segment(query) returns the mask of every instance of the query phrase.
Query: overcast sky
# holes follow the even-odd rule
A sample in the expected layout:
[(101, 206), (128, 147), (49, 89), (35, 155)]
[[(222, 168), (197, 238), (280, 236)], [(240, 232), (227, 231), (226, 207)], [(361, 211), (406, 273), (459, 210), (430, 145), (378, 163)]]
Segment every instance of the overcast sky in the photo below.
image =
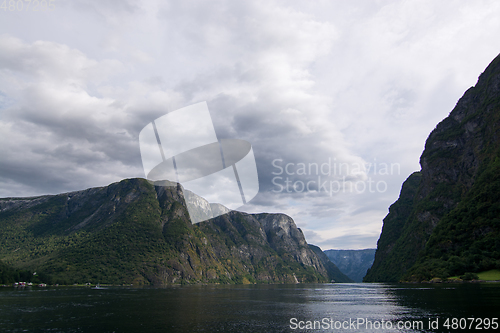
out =
[(419, 158), (429, 133), (452, 109), (465, 90), (474, 85), (479, 75), (500, 51), (500, 1), (253, 1), (194, 1), (54, 0), (52, 11), (33, 11), (26, 0), (23, 7), (0, 9), (0, 197), (29, 196), (59, 193), (106, 185), (125, 178), (144, 177), (138, 139), (140, 130), (153, 120), (171, 111), (206, 100), (219, 139), (243, 139), (253, 144), (261, 192), (242, 209), (249, 212), (282, 212), (290, 215), (304, 232), (308, 242), (326, 249), (375, 248), (388, 207), (398, 198), (402, 182), (413, 172), (420, 169)]

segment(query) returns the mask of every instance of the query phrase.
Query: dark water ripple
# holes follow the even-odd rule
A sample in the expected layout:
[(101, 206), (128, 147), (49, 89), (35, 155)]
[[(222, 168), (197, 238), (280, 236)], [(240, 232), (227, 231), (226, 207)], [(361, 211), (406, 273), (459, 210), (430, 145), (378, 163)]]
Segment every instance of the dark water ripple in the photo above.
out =
[[(160, 288), (136, 288), (114, 287), (98, 290), (76, 287), (31, 288), (27, 289), (0, 288), (0, 332), (187, 332), (401, 332), (457, 332), (461, 330), (448, 330), (442, 326), (446, 318), (457, 318), (478, 317), (485, 318), (500, 317), (500, 284), (414, 285), (363, 284), (314, 284), (310, 285), (252, 285), (230, 286), (195, 286)], [(402, 329), (383, 327), (352, 326), (336, 329), (332, 323), (357, 322), (358, 318), (374, 323), (389, 322), (393, 323), (422, 321), (424, 328), (412, 329)], [(308, 321), (320, 323), (328, 322), (330, 326), (318, 326), (314, 329), (293, 329), (292, 317), (306, 325)], [(429, 320), (439, 320), (439, 329), (429, 329)]]

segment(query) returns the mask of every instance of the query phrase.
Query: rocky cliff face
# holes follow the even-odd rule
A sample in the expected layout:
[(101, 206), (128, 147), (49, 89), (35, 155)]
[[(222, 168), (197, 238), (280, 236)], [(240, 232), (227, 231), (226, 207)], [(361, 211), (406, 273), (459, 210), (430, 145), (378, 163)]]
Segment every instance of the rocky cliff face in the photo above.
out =
[[(319, 258), (308, 246), (302, 233), (290, 217), (282, 214), (249, 214), (233, 211), (204, 222), (192, 224), (187, 211), (182, 186), (172, 183), (155, 186), (142, 179), (130, 179), (107, 186), (52, 196), (45, 196), (34, 198), (12, 198), (0, 199), (0, 225), (4, 236), (0, 240), (0, 259), (18, 268), (38, 270), (52, 276), (54, 283), (127, 283), (160, 285), (176, 283), (288, 283), (329, 281), (328, 272)], [(189, 200), (199, 200), (199, 215), (209, 214), (212, 209), (227, 209), (223, 207), (213, 207), (203, 199), (189, 193)]]
[(476, 86), (467, 90), (448, 117), (438, 124), (429, 136), (420, 160), (421, 172), (411, 175), (404, 184), (398, 201), (392, 205), (386, 218), (378, 245), (374, 264), (364, 281), (397, 281), (401, 279), (418, 280), (446, 276), (496, 267), (500, 258), (500, 244), (496, 241), (499, 230), (497, 215), (499, 199), (498, 183), (500, 135), (500, 57), (497, 57), (480, 76)]
[(342, 272), (340, 270), (329, 258), (320, 248), (314, 245), (309, 245), (310, 249), (316, 254), (323, 264), (327, 271), (330, 282), (343, 283), (356, 282), (350, 278)]

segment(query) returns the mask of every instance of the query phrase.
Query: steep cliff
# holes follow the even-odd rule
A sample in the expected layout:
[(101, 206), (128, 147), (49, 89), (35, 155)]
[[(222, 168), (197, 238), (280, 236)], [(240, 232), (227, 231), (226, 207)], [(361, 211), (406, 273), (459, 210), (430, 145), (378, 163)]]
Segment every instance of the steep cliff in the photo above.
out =
[(321, 261), (326, 269), (331, 282), (342, 283), (356, 282), (343, 273), (329, 258), (320, 248), (314, 245), (308, 245), (318, 257)]
[[(282, 214), (249, 214), (233, 211), (205, 222), (192, 224), (187, 211), (181, 186), (154, 186), (144, 179), (128, 179), (108, 186), (57, 195), (28, 198), (0, 198), (0, 259), (18, 269), (35, 270), (52, 277), (52, 283), (126, 283), (162, 285), (176, 283), (288, 283), (329, 281), (327, 270), (318, 257), (308, 246), (303, 235), (290, 217)], [(188, 193), (190, 200), (198, 200), (200, 204), (198, 213), (202, 216), (214, 209), (225, 209), (217, 206), (212, 207), (203, 199)]]
[(386, 217), (378, 245), (374, 263), (364, 281), (427, 280), (437, 276), (441, 278), (500, 267), (500, 68), (500, 57), (496, 57), (480, 76), (476, 85), (466, 91), (448, 117), (438, 124), (429, 136), (420, 159), (421, 171), (410, 176), (402, 187), (400, 199), (390, 207), (389, 213)]

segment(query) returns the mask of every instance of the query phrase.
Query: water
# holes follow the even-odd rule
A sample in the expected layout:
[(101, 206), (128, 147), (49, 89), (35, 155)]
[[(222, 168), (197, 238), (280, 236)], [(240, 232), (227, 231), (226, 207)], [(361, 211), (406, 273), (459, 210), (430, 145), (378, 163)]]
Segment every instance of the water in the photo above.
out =
[[(389, 285), (385, 284), (300, 284), (296, 285), (275, 285), (199, 286), (173, 287), (159, 289), (114, 287), (98, 290), (81, 287), (66, 287), (32, 288), (21, 290), (10, 288), (0, 288), (0, 332), (213, 332), (409, 332), (457, 332), (461, 330), (447, 329), (443, 326), (447, 318), (463, 318), (473, 317), (480, 318), (500, 317), (500, 284)], [(439, 329), (429, 329), (429, 322), (437, 321)], [(397, 329), (397, 324), (406, 325), (407, 329)], [(307, 325), (313, 325), (316, 320), (316, 328), (306, 329)], [(409, 327), (421, 323), (423, 327)], [(388, 322), (393, 326), (391, 331)]]

